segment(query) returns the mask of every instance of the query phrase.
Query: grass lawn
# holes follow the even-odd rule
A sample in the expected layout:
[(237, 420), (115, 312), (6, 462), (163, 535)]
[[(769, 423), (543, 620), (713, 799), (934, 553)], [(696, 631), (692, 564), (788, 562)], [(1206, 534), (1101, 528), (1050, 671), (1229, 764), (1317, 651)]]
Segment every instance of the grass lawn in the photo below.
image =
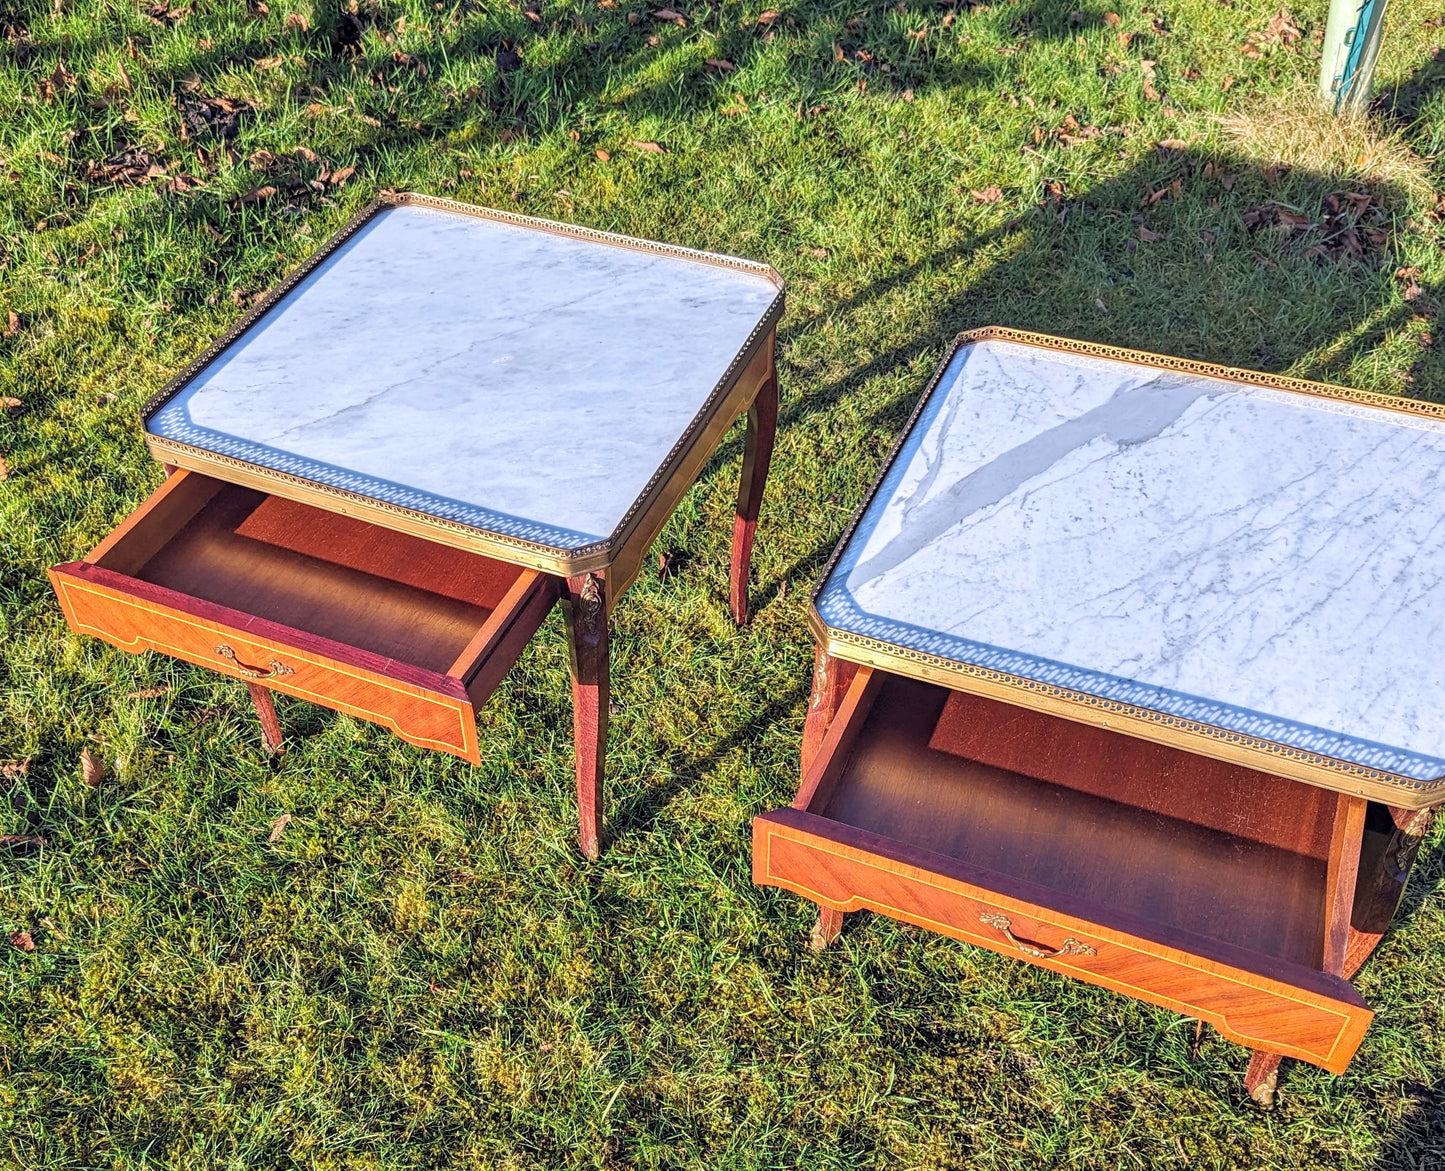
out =
[[(953, 333), (990, 322), (1445, 400), (1440, 322), (1445, 85), (1438, 5), (1396, 0), (1378, 77), (1378, 119), (1335, 130), (1305, 116), (1326, 5), (1310, 0), (1270, 25), (1279, 0), (1171, 0), (1161, 8), (1034, 0), (967, 6), (781, 0), (779, 9), (685, 0), (667, 20), (636, 0), (325, 0), (0, 1), (0, 393), (13, 398), (0, 423), (0, 833), (44, 835), (48, 845), (0, 851), (0, 933), (29, 932), (33, 951), (0, 942), (0, 1165), (6, 1169), (724, 1167), (1422, 1168), (1445, 1165), (1445, 824), (1423, 852), (1402, 919), (1356, 983), (1379, 1014), (1346, 1077), (1288, 1062), (1274, 1111), (1259, 1111), (1242, 1092), (1243, 1049), (1181, 1017), (872, 915), (855, 916), (830, 954), (807, 953), (808, 905), (750, 883), (749, 819), (792, 798), (811, 653), (803, 611), (817, 573)], [(616, 611), (609, 817), (603, 861), (589, 867), (575, 854), (566, 650), (556, 613), (481, 716), (482, 767), (414, 749), (373, 725), (281, 698), (291, 753), (272, 767), (240, 686), (168, 658), (129, 656), (68, 632), (44, 578), (45, 566), (81, 555), (161, 480), (136, 421), (143, 400), (380, 189), (423, 191), (772, 262), (790, 285), (780, 340), (781, 430), (755, 558), (757, 619), (741, 632), (726, 617), (726, 555), (742, 434), (735, 430), (659, 539), (676, 572), (644, 575)], [(84, 750), (106, 765), (98, 787), (82, 781)]]

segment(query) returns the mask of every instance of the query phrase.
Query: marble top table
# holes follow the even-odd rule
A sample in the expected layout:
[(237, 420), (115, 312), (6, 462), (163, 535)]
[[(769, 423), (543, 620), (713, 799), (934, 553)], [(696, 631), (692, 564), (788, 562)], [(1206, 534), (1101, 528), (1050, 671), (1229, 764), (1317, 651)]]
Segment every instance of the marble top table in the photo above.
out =
[(146, 406), (147, 445), (161, 462), (549, 574), (568, 615), (581, 849), (596, 859), (609, 703), (608, 619), (614, 601), (638, 574), (645, 553), (734, 420), (746, 412), (748, 423), (730, 559), (730, 607), (738, 623), (747, 621), (750, 554), (776, 428), (775, 328), (783, 309), (782, 281), (770, 266), (422, 197), (400, 194), (371, 206)]
[(358, 513), (371, 520), (561, 574), (615, 561), (654, 500), (715, 420), (728, 412), (726, 397), (769, 341), (782, 307), (781, 281), (769, 266), (403, 195), (369, 210), (153, 401), (144, 413), (148, 442), (159, 459), (234, 480), (246, 472), (266, 490)]
[(1342, 791), (1416, 809), (1445, 799), (1445, 414), (1439, 407), (993, 328), (960, 336), (814, 594), (812, 622), (826, 652)]

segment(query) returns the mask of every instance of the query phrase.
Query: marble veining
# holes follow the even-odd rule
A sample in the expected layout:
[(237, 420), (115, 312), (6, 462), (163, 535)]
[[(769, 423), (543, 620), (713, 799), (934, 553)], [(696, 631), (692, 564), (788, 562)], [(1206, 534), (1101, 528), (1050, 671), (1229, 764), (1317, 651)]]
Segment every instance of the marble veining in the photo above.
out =
[(147, 422), (153, 434), (482, 529), (570, 550), (609, 538), (699, 411), (778, 295), (778, 288), (761, 274), (424, 207), (402, 205), (377, 214)]
[(1175, 715), (1419, 780), (1445, 776), (1445, 423), (1357, 404), (988, 339), (956, 353), (817, 599), (819, 613), (830, 628)]

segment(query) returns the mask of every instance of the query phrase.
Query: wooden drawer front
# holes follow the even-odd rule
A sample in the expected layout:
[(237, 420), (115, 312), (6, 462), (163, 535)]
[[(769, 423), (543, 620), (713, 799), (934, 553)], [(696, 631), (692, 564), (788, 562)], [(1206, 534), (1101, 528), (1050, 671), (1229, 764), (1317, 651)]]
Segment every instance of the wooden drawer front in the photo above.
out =
[(1046, 967), (1207, 1022), (1236, 1042), (1314, 1063), (1336, 1073), (1344, 1072), (1373, 1015), (1344, 979), (1201, 938), (1202, 955), (1054, 909), (1052, 893), (805, 812), (784, 808), (754, 821), (754, 883), (785, 888), (825, 906), (844, 911), (867, 909)]
[[(191, 611), (192, 600), (180, 594), (76, 561), (50, 570), (51, 579), (67, 621), (76, 632), (95, 635), (126, 651), (154, 650), (387, 726), (403, 739), (421, 747), (449, 752), (480, 764), (474, 709), (461, 682), (298, 632), (222, 606), (203, 605), (207, 617)], [(284, 670), (272, 673), (273, 660)]]

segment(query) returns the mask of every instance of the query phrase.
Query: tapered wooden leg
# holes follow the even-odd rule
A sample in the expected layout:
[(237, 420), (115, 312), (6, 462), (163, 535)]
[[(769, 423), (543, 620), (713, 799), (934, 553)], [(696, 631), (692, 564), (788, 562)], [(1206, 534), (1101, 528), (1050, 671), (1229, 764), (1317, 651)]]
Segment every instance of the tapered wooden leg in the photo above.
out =
[(818, 917), (810, 936), (810, 948), (815, 952), (822, 952), (838, 938), (841, 932), (845, 912), (820, 906)]
[(274, 755), (281, 755), (284, 751), (284, 737), (275, 708), (271, 690), (259, 684), (247, 683), (246, 685), (254, 708), (260, 720), (265, 745), (268, 751)]
[(819, 645), (815, 650), (815, 660), (811, 695), (804, 729), (801, 759), (801, 771), (805, 776), (823, 742), (857, 670), (857, 665), (829, 656)]
[(593, 573), (567, 579), (566, 602), (572, 677), (577, 796), (579, 817), (579, 845), (584, 856), (595, 861), (600, 855), (599, 813), (602, 799), (610, 697), (608, 620), (605, 576)]
[(1272, 1107), (1277, 1086), (1281, 1055), (1261, 1050), (1253, 1050), (1244, 1080), (1246, 1090), (1254, 1101), (1261, 1106), (1267, 1108)]
[(776, 372), (762, 385), (748, 413), (745, 449), (731, 550), (730, 577), (731, 611), (738, 626), (746, 624), (749, 618), (748, 591), (751, 554), (758, 516), (763, 496), (775, 438), (778, 403)]

